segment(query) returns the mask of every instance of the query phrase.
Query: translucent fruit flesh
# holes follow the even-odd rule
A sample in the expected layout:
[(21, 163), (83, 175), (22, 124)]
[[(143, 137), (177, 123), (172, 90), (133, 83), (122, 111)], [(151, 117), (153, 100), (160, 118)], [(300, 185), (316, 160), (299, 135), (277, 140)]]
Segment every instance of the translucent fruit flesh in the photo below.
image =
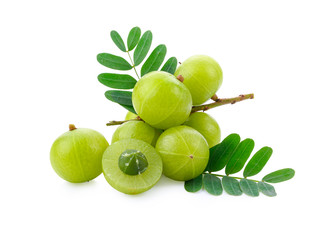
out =
[(50, 155), (51, 164), (56, 173), (65, 180), (70, 182), (77, 183), (89, 181), (99, 176), (102, 172), (102, 154), (109, 145), (105, 137), (96, 131), (89, 129), (79, 128), (65, 133), (56, 139), (51, 148)]
[(189, 90), (192, 96), (193, 105), (198, 105), (202, 104), (211, 98), (217, 91), (220, 87), (222, 83), (223, 79), (223, 75), (222, 70), (219, 64), (212, 58), (208, 56), (202, 55), (196, 55), (189, 58), (182, 63), (175, 72), (174, 76), (182, 75), (184, 79), (183, 83)]
[(153, 128), (153, 127), (142, 121), (130, 121), (123, 124), (117, 128), (112, 137), (112, 143), (114, 143), (120, 140), (125, 139), (131, 139), (129, 138), (138, 139), (144, 141), (152, 145), (153, 146), (155, 146), (157, 140), (161, 133), (161, 130)]
[(189, 126), (193, 128), (199, 132), (204, 136), (208, 143), (210, 148), (219, 143), (220, 142), (221, 132), (220, 128), (217, 122), (214, 118), (207, 114), (203, 112), (196, 112), (192, 114), (191, 114), (187, 120), (184, 124), (184, 125)]
[(203, 136), (199, 132), (192, 128), (187, 126), (178, 126), (169, 129), (165, 131), (159, 138), (156, 145), (156, 149), (162, 157), (163, 163), (163, 171), (164, 175), (174, 180), (185, 181), (195, 178), (203, 172), (207, 165), (209, 157), (209, 147), (207, 142)]
[[(162, 174), (162, 161), (160, 156), (156, 150), (149, 144), (143, 141), (135, 139), (125, 139), (114, 143), (109, 146), (104, 153), (102, 162), (104, 175), (109, 184), (117, 190), (124, 193), (129, 194), (136, 194), (141, 193), (146, 191), (152, 187), (157, 183), (160, 178)], [(140, 174), (134, 175), (130, 175), (125, 173), (120, 169), (119, 164), (119, 159), (122, 153), (127, 150), (136, 150), (142, 153), (145, 157), (147, 161), (147, 169)]]
[(140, 117), (151, 126), (160, 129), (165, 129), (182, 124), (189, 116), (191, 111), (192, 103), (191, 95), (187, 87), (183, 83), (178, 80), (171, 74), (164, 72), (151, 72), (141, 78), (134, 87), (132, 99), (134, 108)]

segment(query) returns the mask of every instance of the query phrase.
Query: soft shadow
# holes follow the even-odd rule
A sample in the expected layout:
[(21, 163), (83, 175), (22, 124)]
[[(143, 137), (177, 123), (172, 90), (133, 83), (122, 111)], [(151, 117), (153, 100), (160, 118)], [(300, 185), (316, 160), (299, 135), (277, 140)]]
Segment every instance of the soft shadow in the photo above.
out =
[(166, 177), (167, 176), (162, 175), (159, 181), (155, 186), (156, 187), (161, 188), (165, 186), (167, 187), (168, 186), (173, 186), (182, 185), (183, 182), (181, 181), (176, 181)]
[(147, 196), (158, 195), (159, 193), (163, 193), (164, 188), (170, 188), (170, 186), (175, 186), (182, 185), (183, 182), (179, 181), (175, 181), (166, 177), (163, 174), (160, 179), (154, 187), (153, 187), (147, 191), (139, 194), (133, 195), (123, 194), (125, 197), (130, 198), (143, 198)]
[(64, 182), (63, 184), (67, 187), (74, 188), (81, 188), (92, 187), (97, 184), (95, 180), (91, 180), (91, 181), (80, 183), (73, 183), (65, 181)]

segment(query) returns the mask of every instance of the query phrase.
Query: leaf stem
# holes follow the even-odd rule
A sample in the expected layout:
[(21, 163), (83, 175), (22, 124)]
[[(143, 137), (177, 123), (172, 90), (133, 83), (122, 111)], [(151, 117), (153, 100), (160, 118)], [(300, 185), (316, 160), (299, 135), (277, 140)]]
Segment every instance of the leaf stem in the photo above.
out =
[(135, 66), (130, 55), (129, 51), (127, 51), (129, 58), (131, 62), (132, 66), (133, 67), (136, 74), (138, 78), (139, 80), (140, 78), (138, 74)]
[[(228, 104), (234, 104), (234, 103), (249, 99), (253, 99), (254, 98), (254, 94), (246, 94), (244, 95), (239, 95), (238, 97), (230, 98), (217, 99), (216, 102), (211, 103), (198, 106), (193, 106), (191, 112), (192, 113), (199, 111), (204, 111), (220, 106)], [(109, 126), (116, 125), (120, 125), (126, 122), (130, 121), (134, 121), (141, 120), (141, 118), (137, 117), (139, 118), (129, 120), (121, 121), (111, 121), (105, 125)]]
[(216, 99), (215, 102), (198, 106), (193, 106), (192, 109), (191, 113), (199, 111), (204, 111), (220, 106), (228, 104), (234, 104), (237, 102), (244, 101), (242, 100), (252, 99), (254, 98), (254, 94), (253, 93), (251, 94), (243, 94), (233, 98), (225, 98), (219, 99), (221, 98)]
[[(227, 175), (216, 174), (208, 172), (210, 173), (207, 173), (215, 176), (222, 177), (223, 177), (227, 176)], [(230, 176), (228, 174), (228, 177), (229, 177), (241, 180), (242, 179), (247, 179), (247, 178), (238, 177)], [(250, 179), (247, 180), (250, 180), (256, 182), (262, 182), (262, 181)]]

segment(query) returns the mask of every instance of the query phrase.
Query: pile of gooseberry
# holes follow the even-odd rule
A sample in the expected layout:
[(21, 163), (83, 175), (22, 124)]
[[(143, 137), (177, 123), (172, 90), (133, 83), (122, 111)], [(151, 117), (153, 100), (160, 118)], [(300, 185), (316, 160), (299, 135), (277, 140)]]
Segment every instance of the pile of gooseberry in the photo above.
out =
[(70, 130), (59, 137), (52, 146), (50, 156), (52, 166), (57, 174), (65, 180), (75, 183), (89, 181), (95, 178), (103, 172), (105, 178), (111, 186), (121, 192), (128, 194), (136, 194), (144, 192), (154, 186), (163, 174), (167, 177), (179, 181), (187, 181), (196, 177), (203, 173), (208, 163), (209, 157), (209, 149), (220, 142), (220, 129), (218, 123), (209, 115), (203, 112), (192, 112), (192, 107), (202, 104), (214, 96), (222, 83), (222, 70), (218, 63), (210, 57), (202, 55), (198, 55), (189, 58), (181, 64), (173, 75), (167, 72), (157, 71), (151, 72), (145, 75), (138, 81), (133, 90), (132, 99), (134, 109), (137, 115), (128, 112), (126, 116), (127, 121), (117, 128), (113, 135), (110, 147), (104, 136), (94, 130), (80, 128), (70, 125)]

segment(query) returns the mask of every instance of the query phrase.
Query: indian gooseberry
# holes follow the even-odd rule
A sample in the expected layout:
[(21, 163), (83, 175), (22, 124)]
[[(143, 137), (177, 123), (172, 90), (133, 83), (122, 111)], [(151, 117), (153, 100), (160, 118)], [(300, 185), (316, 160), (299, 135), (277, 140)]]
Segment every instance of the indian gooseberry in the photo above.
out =
[(135, 114), (129, 111), (128, 111), (126, 115), (125, 120), (128, 120), (135, 119), (138, 115)]
[(156, 144), (156, 149), (162, 157), (163, 163), (163, 171), (164, 175), (174, 180), (185, 181), (192, 179), (200, 175), (205, 169), (207, 165), (209, 157), (209, 147), (205, 138), (196, 130), (187, 126), (178, 126), (176, 127), (170, 128), (164, 131), (159, 138)]
[(111, 144), (104, 153), (102, 162), (104, 175), (109, 184), (117, 190), (127, 194), (138, 194), (146, 191), (155, 185), (162, 175), (162, 161), (160, 156), (156, 150), (149, 144), (141, 140), (133, 139), (124, 139)]
[(102, 154), (109, 145), (107, 141), (102, 134), (91, 129), (81, 128), (76, 129), (74, 125), (70, 124), (70, 131), (63, 134), (56, 139), (51, 148), (50, 157), (51, 164), (56, 173), (65, 180), (73, 183), (77, 183), (89, 181), (99, 176), (102, 172)]
[(196, 112), (192, 114), (191, 114), (187, 120), (184, 124), (185, 125), (192, 127), (204, 136), (208, 143), (210, 148), (219, 143), (220, 142), (221, 132), (220, 128), (217, 122), (214, 118), (207, 114), (203, 112)]
[(145, 75), (138, 81), (133, 90), (132, 98), (134, 109), (141, 118), (150, 125), (156, 128), (165, 129), (182, 124), (189, 116), (192, 106), (192, 100), (191, 95), (187, 87), (170, 73), (159, 71), (154, 71)]
[(222, 83), (223, 79), (223, 75), (222, 70), (219, 64), (212, 58), (208, 56), (202, 55), (196, 55), (189, 58), (182, 63), (175, 72), (175, 76), (181, 75), (184, 79), (183, 83), (189, 90), (192, 96), (193, 105), (198, 105), (202, 104), (212, 97), (217, 91), (220, 87)]
[(142, 121), (130, 121), (123, 124), (117, 128), (112, 137), (112, 142), (110, 143), (114, 143), (120, 140), (125, 139), (131, 138), (135, 139), (139, 139), (148, 143), (152, 145), (153, 146), (155, 146), (157, 140), (161, 133), (161, 130), (153, 128), (153, 127)]

